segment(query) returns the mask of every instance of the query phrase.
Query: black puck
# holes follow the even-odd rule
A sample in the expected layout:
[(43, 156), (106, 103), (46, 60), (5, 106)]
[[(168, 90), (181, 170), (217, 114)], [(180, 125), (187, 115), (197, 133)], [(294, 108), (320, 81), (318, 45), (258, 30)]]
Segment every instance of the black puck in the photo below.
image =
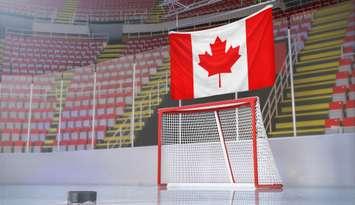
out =
[(86, 203), (93, 204), (93, 205), (96, 204), (97, 196), (97, 192), (93, 191), (69, 191), (68, 194), (68, 203), (66, 204), (71, 205), (76, 204), (74, 205)]

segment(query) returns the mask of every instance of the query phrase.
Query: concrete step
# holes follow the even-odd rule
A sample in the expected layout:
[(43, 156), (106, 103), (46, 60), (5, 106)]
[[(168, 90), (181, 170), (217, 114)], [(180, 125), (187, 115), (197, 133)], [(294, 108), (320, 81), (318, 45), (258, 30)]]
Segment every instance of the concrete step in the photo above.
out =
[(324, 48), (334, 46), (334, 47), (337, 46), (342, 45), (340, 44), (344, 41), (343, 40), (341, 37), (334, 40), (328, 41), (317, 42), (313, 44), (309, 43), (307, 45), (307, 41), (306, 40), (306, 44), (302, 52), (309, 52), (314, 51), (319, 49), (319, 50)]
[(327, 32), (335, 30), (341, 30), (346, 28), (347, 27), (347, 23), (346, 19), (340, 19), (342, 20), (332, 22), (325, 24), (320, 25), (312, 27), (313, 28), (309, 31), (309, 35), (313, 35)]
[(314, 17), (316, 18), (332, 16), (334, 15), (341, 14), (343, 13), (351, 10), (351, 3), (349, 2), (345, 2), (333, 6), (322, 8), (315, 13)]
[[(312, 97), (318, 96), (331, 95), (333, 92), (332, 88), (321, 88), (323, 89), (307, 90), (303, 91), (299, 91), (295, 92), (295, 98), (299, 98)], [(286, 96), (287, 98), (291, 98), (291, 93), (287, 93)]]
[[(320, 134), (324, 134), (324, 128), (304, 128), (300, 130), (297, 130), (297, 136), (312, 135)], [(268, 133), (270, 137), (282, 137), (293, 136), (293, 130), (286, 130), (282, 131), (274, 131), (270, 133)]]
[[(300, 112), (300, 113), (304, 112), (308, 112), (319, 111), (329, 110), (329, 103), (314, 103), (316, 104), (300, 105), (296, 105), (295, 108), (296, 112)], [(283, 106), (285, 107), (281, 107), (281, 113), (288, 113), (292, 112), (292, 107), (290, 106)]]
[[(323, 119), (321, 120), (310, 120), (300, 121), (296, 121), (296, 125), (297, 129), (307, 128), (314, 127), (320, 127), (324, 126), (325, 120)], [(290, 122), (280, 123), (276, 123), (276, 130), (281, 129), (288, 129), (293, 128), (293, 124), (292, 121)]]
[(337, 30), (329, 32), (324, 32), (326, 33), (312, 35), (307, 39), (306, 44), (310, 44), (315, 43), (322, 41), (327, 41), (332, 39), (339, 38), (343, 37), (345, 34), (345, 29), (340, 29), (342, 30)]
[(331, 61), (329, 62), (323, 62), (313, 65), (304, 65), (300, 64), (296, 66), (297, 73), (298, 72), (306, 72), (313, 71), (321, 69), (325, 69), (333, 67), (337, 67), (339, 66), (339, 62), (337, 61)]
[(319, 59), (322, 58), (320, 59), (335, 57), (333, 56), (337, 57), (341, 55), (341, 51), (340, 49), (338, 50), (327, 51), (316, 53), (308, 54), (304, 54), (300, 56), (300, 61), (306, 61)]

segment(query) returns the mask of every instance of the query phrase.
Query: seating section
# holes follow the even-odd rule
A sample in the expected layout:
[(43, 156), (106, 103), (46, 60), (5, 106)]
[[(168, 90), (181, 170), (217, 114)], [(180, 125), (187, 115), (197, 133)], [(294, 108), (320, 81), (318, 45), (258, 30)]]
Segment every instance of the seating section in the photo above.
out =
[(287, 0), (283, 0), (286, 10), (278, 9), (274, 9), (273, 14), (274, 18), (280, 18), (294, 15), (299, 13), (311, 11), (320, 9), (323, 7), (331, 6), (349, 0), (327, 0), (307, 1), (303, 1)]
[[(160, 7), (156, 0), (132, 0), (128, 1), (124, 0), (0, 0), (0, 12), (5, 13), (32, 17), (46, 19), (53, 22), (62, 23), (86, 22), (90, 21), (95, 22), (147, 22), (152, 21), (151, 16), (158, 15), (159, 22), (161, 17), (164, 13), (164, 8), (158, 9), (158, 14), (155, 7)], [(249, 6), (260, 2), (253, 0), (224, 0), (222, 1), (212, 2), (211, 4), (186, 11), (179, 14), (179, 18), (184, 18), (226, 11)], [(285, 0), (286, 11), (279, 9), (274, 12), (274, 16), (277, 18), (288, 16), (301, 12), (315, 9), (340, 2), (345, 0), (328, 0), (306, 1), (301, 5), (297, 1), (292, 0), (290, 4)], [(180, 0), (179, 2), (188, 6), (192, 4), (199, 4), (199, 1), (189, 0)], [(173, 20), (176, 16), (172, 16), (167, 20)], [(296, 1), (297, 5), (293, 5)]]
[(329, 119), (326, 120), (325, 125), (326, 129), (326, 133), (348, 133), (355, 132), (355, 59), (355, 28), (354, 30), (355, 22), (355, 6), (352, 14), (348, 20), (346, 36), (344, 37), (342, 47), (342, 55), (339, 61), (339, 69), (336, 75), (336, 80), (332, 95), (332, 101), (329, 105)]
[(122, 21), (147, 20), (150, 9), (154, 6), (154, 0), (132, 0), (128, 1), (124, 0), (79, 0), (78, 10), (76, 12), (75, 20), (79, 21), (88, 20), (96, 22)]
[[(330, 103), (332, 100), (333, 87), (336, 82), (338, 86), (349, 86), (349, 81), (350, 73), (344, 72), (339, 70), (341, 66), (339, 63), (344, 56), (341, 50), (343, 46), (344, 39), (348, 39), (348, 27), (352, 24), (349, 20), (353, 16), (355, 4), (349, 1), (335, 5), (337, 6), (326, 7), (314, 12), (313, 17), (307, 39), (304, 42), (304, 48), (299, 52), (297, 61), (294, 67), (294, 90), (296, 118), (296, 127), (297, 135), (308, 135), (323, 134), (327, 131), (326, 126), (326, 119), (330, 116), (338, 118), (342, 116), (342, 105), (338, 103)], [(272, 137), (293, 136), (293, 128), (291, 98), (291, 90), (287, 87), (284, 95), (284, 99), (281, 103), (280, 110), (275, 119), (273, 130), (268, 134)], [(336, 88), (336, 99), (344, 98), (344, 88)], [(331, 123), (337, 123), (336, 121)]]
[[(167, 35), (161, 35), (135, 38), (131, 37), (124, 38), (125, 46), (114, 46), (107, 49), (107, 56), (115, 58), (95, 64), (98, 55), (106, 45), (106, 38), (92, 38), (80, 36), (62, 36), (55, 34), (23, 34), (8, 32), (2, 42), (2, 70), (0, 82), (0, 152), (6, 153), (15, 152), (40, 152), (48, 148), (52, 151), (57, 150), (70, 151), (97, 148), (125, 147), (133, 144), (132, 138), (142, 130), (169, 91), (169, 84), (168, 41)], [(274, 21), (274, 31), (276, 40), (285, 40), (289, 21), (293, 40), (297, 39), (297, 48), (299, 52), (294, 75), (298, 135), (304, 135), (330, 133), (344, 133), (355, 132), (355, 4), (349, 3), (340, 4), (336, 7), (304, 12), (291, 16), (288, 20), (282, 17)], [(102, 15), (113, 10), (140, 10), (154, 4), (150, 1), (80, 0), (79, 8), (84, 9), (100, 21), (108, 21)], [(273, 132), (269, 133), (272, 137), (292, 135), (292, 123), (290, 89), (286, 89), (285, 96), (276, 119)], [(227, 9), (219, 3), (216, 8), (200, 9), (201, 14)], [(97, 16), (94, 9), (99, 9)], [(225, 2), (238, 2), (230, 0)]]
[(133, 54), (160, 47), (165, 46), (168, 44), (168, 39), (167, 35), (161, 35), (157, 36), (153, 36), (137, 38), (129, 38), (125, 40), (125, 51), (122, 53), (125, 54)]
[[(249, 6), (256, 3), (256, 1), (252, 0), (242, 0), (244, 1), (238, 0), (225, 0), (221, 1), (217, 1), (216, 3), (212, 3), (205, 6), (198, 7), (198, 8), (179, 13), (179, 18), (186, 18), (190, 17), (197, 16), (225, 11), (231, 10), (244, 7)], [(180, 2), (187, 6), (195, 2), (190, 0), (186, 0), (182, 2)], [(172, 16), (171, 19), (175, 19), (175, 16)]]
[[(103, 140), (107, 129), (113, 127), (119, 117), (123, 115), (125, 107), (132, 103), (133, 71), (133, 65), (136, 61), (135, 69), (135, 89), (137, 93), (149, 80), (150, 75), (156, 73), (158, 68), (162, 65), (164, 57), (167, 55), (167, 49), (160, 48), (137, 54), (136, 56), (130, 55), (101, 63), (96, 66), (96, 83), (95, 95), (93, 90), (94, 78), (94, 65), (84, 66), (73, 71), (73, 76), (67, 89), (61, 92), (65, 92), (63, 102), (64, 106), (61, 112), (60, 133), (57, 126), (54, 138), (48, 138), (48, 130), (51, 129), (57, 110), (55, 108), (59, 102), (57, 81), (60, 75), (34, 75), (33, 80), (31, 75), (22, 75), (6, 74), (2, 77), (0, 101), (1, 108), (0, 119), (0, 152), (21, 152), (25, 151), (27, 138), (30, 137), (30, 151), (36, 152), (41, 151), (42, 146), (51, 146), (52, 150), (56, 150), (58, 142), (61, 150), (71, 150), (90, 149), (94, 141)], [(30, 93), (32, 81), (33, 83), (33, 92), (32, 99)], [(93, 119), (95, 120), (94, 129), (92, 125)], [(60, 142), (56, 141), (58, 136), (60, 136)], [(94, 133), (94, 139), (92, 139), (92, 133)], [(30, 114), (32, 116), (29, 121)]]
[(62, 71), (79, 66), (83, 66), (94, 63), (98, 55), (102, 50), (105, 44), (106, 40), (105, 38), (93, 38), (73, 36), (45, 35), (38, 35), (32, 34), (28, 35), (15, 33), (7, 33), (4, 41), (3, 62), (3, 73), (26, 73), (37, 74), (56, 71)]
[[(221, 11), (226, 11), (245, 7), (250, 6), (259, 2), (263, 2), (264, 1), (246, 0), (221, 0), (223, 1), (218, 1), (214, 3), (209, 4), (205, 6), (199, 7), (195, 9), (188, 10), (184, 12), (179, 13), (179, 18), (185, 18), (202, 15), (223, 12)], [(292, 0), (288, 1), (284, 1), (286, 10), (276, 9), (274, 10), (273, 15), (275, 19), (291, 16), (299, 13), (306, 12), (318, 9), (322, 7), (331, 5), (336, 4), (345, 0), (328, 0), (306, 1), (297, 1)], [(193, 0), (181, 0), (183, 1), (178, 1), (186, 6), (190, 6), (197, 2)], [(171, 16), (169, 20), (174, 20), (176, 16)]]
[(0, 0), (0, 12), (2, 13), (6, 13), (33, 17), (51, 19), (55, 18), (56, 12), (56, 10), (60, 9), (64, 6), (63, 5), (64, 0)]
[[(308, 39), (309, 33), (312, 27), (312, 20), (314, 11), (306, 11), (308, 12), (304, 12), (293, 15), (289, 18), (290, 20), (291, 29), (290, 32), (293, 39), (298, 39), (293, 41), (298, 43), (297, 48), (298, 52), (304, 48), (304, 42)], [(281, 40), (287, 38), (288, 25), (288, 21), (287, 18), (280, 18), (275, 20), (274, 21), (274, 35), (276, 40)]]
[[(96, 89), (94, 92), (94, 65), (86, 66), (75, 70), (73, 78), (68, 89), (61, 117), (61, 140), (60, 145), (62, 150), (70, 150), (87, 149), (91, 148), (92, 133), (94, 133), (94, 142), (103, 140), (106, 134), (106, 130), (114, 126), (116, 122), (124, 112), (124, 108), (132, 103), (133, 71), (133, 63), (137, 62), (135, 68), (135, 89), (138, 93), (142, 86), (146, 84), (149, 80), (149, 76), (157, 71), (158, 68), (162, 63), (166, 50), (161, 48), (137, 54), (134, 58), (132, 54), (115, 59), (103, 62), (97, 65), (96, 70)], [(51, 146), (55, 147), (58, 142), (54, 141)], [(95, 117), (95, 125), (93, 130), (92, 122)]]
[(32, 151), (40, 151), (40, 147), (44, 142), (46, 134), (51, 122), (54, 110), (55, 98), (49, 95), (49, 91), (53, 89), (54, 81), (53, 75), (38, 75), (34, 76), (26, 75), (5, 75), (2, 75), (0, 90), (0, 146), (0, 151), (6, 152), (19, 151), (23, 151), (25, 143), (29, 138)]
[(5, 13), (32, 17), (45, 19), (53, 21), (55, 20), (58, 23), (72, 23), (76, 21), (90, 21), (99, 22), (122, 21), (126, 22), (143, 21), (148, 20), (150, 11), (154, 5), (154, 0), (133, 0), (128, 1), (122, 0), (73, 0), (69, 1), (63, 0), (0, 0), (0, 12)]

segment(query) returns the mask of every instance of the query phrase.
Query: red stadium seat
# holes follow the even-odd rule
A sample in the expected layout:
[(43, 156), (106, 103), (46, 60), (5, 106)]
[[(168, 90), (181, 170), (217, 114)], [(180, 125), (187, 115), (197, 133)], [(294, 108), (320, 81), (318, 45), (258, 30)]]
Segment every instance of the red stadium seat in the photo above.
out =
[(349, 79), (349, 72), (345, 71), (341, 72), (338, 72), (336, 75), (336, 85), (339, 86), (348, 86), (350, 84)]
[(326, 119), (325, 122), (325, 133), (328, 134), (342, 133), (342, 129), (341, 122), (339, 119)]
[(331, 102), (329, 105), (329, 118), (332, 119), (340, 119), (344, 118), (344, 114), (343, 109), (344, 106), (342, 102), (340, 101), (336, 101), (338, 102)]
[(345, 109), (346, 115), (348, 118), (351, 117), (355, 117), (355, 100), (350, 100), (346, 102)]
[(345, 118), (342, 123), (344, 127), (343, 130), (344, 128), (344, 133), (354, 133), (355, 131), (355, 117), (351, 117), (349, 118)]
[(346, 59), (341, 59), (339, 62), (340, 65), (339, 70), (341, 72), (351, 72), (352, 68), (352, 63), (353, 63), (352, 59), (344, 58)]
[(349, 100), (355, 100), (355, 84), (351, 84), (349, 87), (349, 89), (348, 96)]
[(332, 98), (333, 102), (338, 101), (345, 102), (347, 99), (347, 90), (348, 90), (347, 86), (335, 86), (334, 88), (333, 86), (333, 91)]

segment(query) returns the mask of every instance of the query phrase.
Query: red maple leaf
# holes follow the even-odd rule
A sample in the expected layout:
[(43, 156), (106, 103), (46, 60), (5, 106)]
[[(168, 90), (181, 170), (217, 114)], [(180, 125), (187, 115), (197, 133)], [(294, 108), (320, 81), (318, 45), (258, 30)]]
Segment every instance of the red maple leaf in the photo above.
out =
[(207, 71), (208, 71), (208, 75), (209, 77), (214, 75), (217, 74), (219, 75), (219, 87), (221, 87), (221, 73), (231, 73), (231, 68), (240, 57), (239, 52), (239, 46), (233, 48), (231, 45), (227, 52), (225, 52), (226, 48), (226, 41), (220, 41), (222, 40), (218, 37), (217, 37), (214, 43), (210, 44), (212, 55), (208, 54), (207, 51), (203, 54), (199, 54), (199, 58), (200, 60), (199, 65)]

